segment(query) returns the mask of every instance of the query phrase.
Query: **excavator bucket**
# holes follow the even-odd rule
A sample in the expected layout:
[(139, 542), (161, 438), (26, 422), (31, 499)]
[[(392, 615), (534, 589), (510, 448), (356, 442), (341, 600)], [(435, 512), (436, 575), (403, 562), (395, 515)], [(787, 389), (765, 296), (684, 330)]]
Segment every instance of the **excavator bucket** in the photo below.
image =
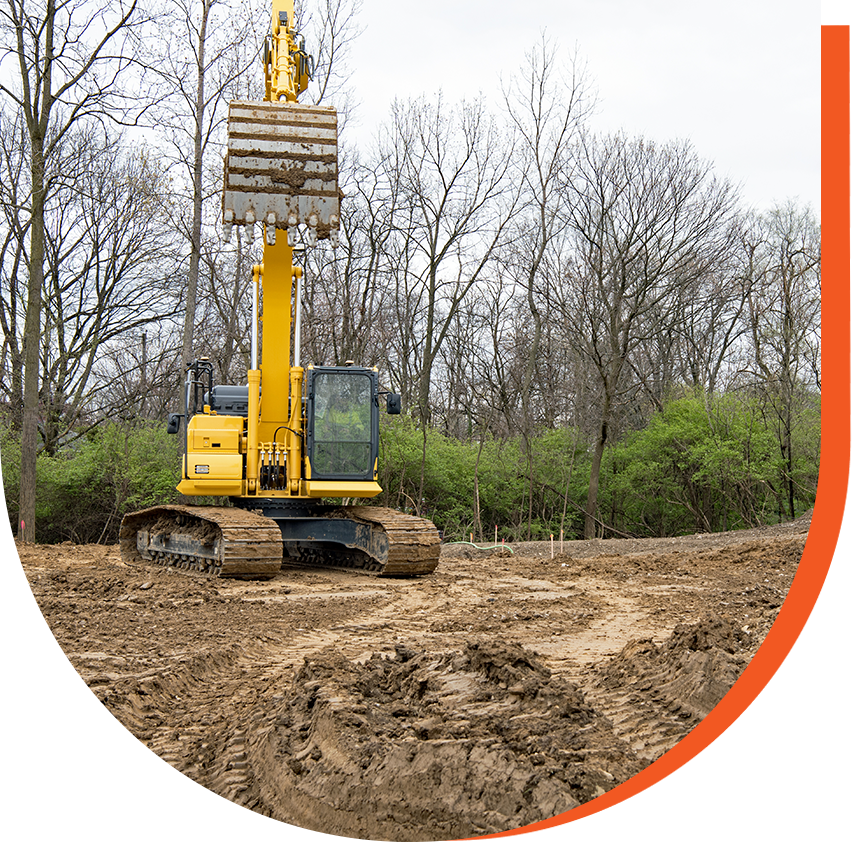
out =
[(249, 102), (238, 101), (230, 103), (228, 128), (228, 149), (224, 167), (223, 224), (225, 239), (229, 239), (233, 225), (245, 225), (249, 240), (253, 239), (255, 222), (262, 224), (268, 244), (274, 244), (276, 230), (287, 229), (292, 243), (297, 226), (304, 226), (310, 244), (327, 237), (336, 246), (339, 227), (339, 205), (337, 137), (337, 113), (333, 108), (286, 102)]

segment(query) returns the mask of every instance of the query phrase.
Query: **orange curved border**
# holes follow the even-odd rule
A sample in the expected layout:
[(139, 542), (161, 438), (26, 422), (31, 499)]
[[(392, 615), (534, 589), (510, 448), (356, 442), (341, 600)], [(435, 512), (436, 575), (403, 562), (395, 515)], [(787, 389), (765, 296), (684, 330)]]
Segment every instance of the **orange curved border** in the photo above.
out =
[(606, 809), (652, 786), (685, 764), (721, 735), (748, 707), (768, 683), (790, 651), (810, 615), (826, 577), (837, 543), (846, 499), (850, 453), (849, 427), (850, 411), (850, 154), (849, 26), (821, 26), (821, 100), (822, 202), (822, 423), (821, 458), (817, 494), (810, 532), (799, 568), (775, 623), (744, 673), (713, 711), (683, 740), (639, 774), (596, 799), (550, 819), (510, 831), (479, 838), (495, 838), (554, 827)]

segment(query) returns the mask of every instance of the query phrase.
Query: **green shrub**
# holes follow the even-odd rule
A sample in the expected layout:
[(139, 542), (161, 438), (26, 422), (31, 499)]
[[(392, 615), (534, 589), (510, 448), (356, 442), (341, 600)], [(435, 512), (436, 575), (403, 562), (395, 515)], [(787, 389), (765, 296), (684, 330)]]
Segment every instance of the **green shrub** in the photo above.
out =
[[(754, 526), (779, 520), (780, 482), (784, 469), (777, 440), (756, 400), (732, 394), (706, 400), (699, 395), (670, 402), (644, 429), (628, 436), (606, 452), (602, 475), (601, 516), (611, 524), (635, 535), (673, 535), (699, 531), (720, 531)], [(801, 510), (814, 504), (818, 444), (814, 443), (816, 422), (813, 418), (809, 427), (801, 430), (798, 462)]]
[[(179, 496), (175, 490), (180, 470), (179, 443), (176, 436), (168, 436), (161, 423), (129, 425), (109, 422), (97, 428), (86, 437), (64, 447), (53, 457), (43, 453), (37, 458), (36, 517), (36, 537), (39, 542), (52, 543), (70, 540), (77, 542), (111, 542), (116, 540), (121, 519), (127, 512), (150, 505), (176, 501)], [(2, 459), (4, 490), (13, 531), (17, 522), (20, 473), (20, 445), (5, 430), (2, 441)]]
[[(602, 469), (598, 517), (615, 531), (642, 537), (742, 528), (788, 517), (787, 480), (793, 477), (796, 515), (814, 504), (819, 463), (820, 421), (818, 397), (804, 395), (797, 406), (792, 437), (792, 468), (782, 458), (778, 430), (771, 426), (775, 417), (752, 396), (733, 394), (708, 398), (700, 394), (669, 402), (645, 427), (606, 448)], [(590, 466), (588, 443), (579, 430), (570, 427), (542, 431), (525, 443), (519, 436), (512, 439), (457, 440), (430, 429), (425, 440), (410, 418), (382, 416), (379, 479), (383, 491), (373, 502), (430, 517), (449, 540), (493, 540), (495, 524), (506, 541), (545, 540), (565, 529), (565, 539), (581, 537)], [(106, 423), (52, 457), (42, 454), (37, 461), (37, 540), (42, 541), (114, 541), (123, 515), (138, 508), (176, 501), (180, 469), (179, 437), (167, 435), (162, 423)], [(13, 531), (17, 521), (20, 447), (6, 428), (0, 430), (0, 453), (5, 494)]]
[[(563, 509), (567, 505), (566, 538), (581, 527), (574, 501), (585, 496), (588, 478), (586, 449), (574, 430), (551, 430), (532, 440), (532, 483), (528, 475), (529, 460), (523, 455), (520, 440), (501, 441), (488, 436), (483, 442), (457, 440), (430, 429), (427, 434), (423, 478), (423, 492), (419, 510), (443, 531), (447, 539), (468, 540), (472, 532), (476, 540), (493, 541), (495, 524), (499, 529), (498, 537), (510, 540), (543, 539), (559, 532)], [(394, 419), (383, 419), (379, 479), (384, 491), (375, 503), (416, 512), (424, 453), (422, 433), (409, 418), (399, 417)], [(476, 489), (478, 483), (480, 533), (476, 523)], [(569, 481), (569, 505), (565, 501), (565, 483)], [(533, 515), (528, 517), (531, 494)]]

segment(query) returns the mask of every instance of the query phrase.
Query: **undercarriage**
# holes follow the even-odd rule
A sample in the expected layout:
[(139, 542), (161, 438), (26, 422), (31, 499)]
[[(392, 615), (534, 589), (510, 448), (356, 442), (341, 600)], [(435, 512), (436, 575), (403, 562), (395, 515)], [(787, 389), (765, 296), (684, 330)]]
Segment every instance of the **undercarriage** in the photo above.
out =
[(430, 521), (386, 508), (370, 506), (330, 506), (304, 501), (286, 505), (267, 498), (232, 507), (165, 505), (139, 511), (125, 517), (120, 532), (121, 555), (126, 562), (155, 564), (193, 573), (229, 578), (270, 579), (284, 566), (305, 566), (359, 570), (380, 576), (411, 576), (431, 573), (438, 564), (441, 536)]

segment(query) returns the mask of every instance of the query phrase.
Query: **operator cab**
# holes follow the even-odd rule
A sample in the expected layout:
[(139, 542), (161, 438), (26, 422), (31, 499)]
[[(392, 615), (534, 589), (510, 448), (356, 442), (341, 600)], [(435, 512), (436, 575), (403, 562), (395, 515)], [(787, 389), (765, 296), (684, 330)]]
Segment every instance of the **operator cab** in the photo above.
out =
[(376, 370), (348, 365), (344, 367), (309, 367), (307, 371), (306, 406), (306, 455), (309, 462), (311, 478), (323, 480), (372, 480), (378, 456), (379, 423), (378, 406), (378, 376)]

